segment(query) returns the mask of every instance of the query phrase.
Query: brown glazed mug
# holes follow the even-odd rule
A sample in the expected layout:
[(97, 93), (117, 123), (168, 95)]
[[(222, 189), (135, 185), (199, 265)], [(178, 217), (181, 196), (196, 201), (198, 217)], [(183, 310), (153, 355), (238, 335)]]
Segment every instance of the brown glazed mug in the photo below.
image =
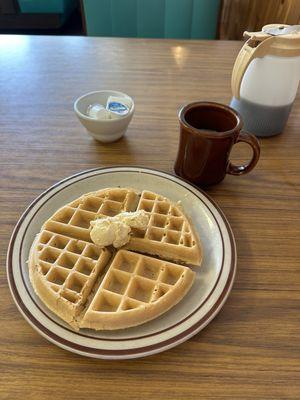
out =
[[(248, 173), (254, 168), (258, 161), (260, 153), (260, 146), (256, 137), (241, 130), (243, 125), (240, 115), (233, 109), (228, 106), (212, 102), (195, 102), (187, 105), (182, 108), (179, 113), (180, 131), (180, 139), (177, 157), (174, 167), (176, 174), (199, 186), (208, 186), (218, 183), (223, 180), (226, 174), (237, 175), (242, 175)], [(242, 165), (235, 165), (230, 162), (229, 158), (230, 152), (234, 144), (239, 142), (244, 142), (250, 145), (253, 151), (253, 156), (249, 163)]]

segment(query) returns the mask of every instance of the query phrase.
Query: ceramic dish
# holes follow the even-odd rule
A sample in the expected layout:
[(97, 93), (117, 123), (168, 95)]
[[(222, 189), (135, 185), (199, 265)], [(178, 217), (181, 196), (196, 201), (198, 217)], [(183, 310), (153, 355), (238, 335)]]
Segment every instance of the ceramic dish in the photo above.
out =
[[(124, 135), (133, 116), (134, 112), (134, 100), (126, 94), (121, 92), (109, 90), (103, 90), (88, 93), (78, 98), (74, 104), (74, 111), (82, 125), (86, 128), (87, 132), (98, 141), (105, 143), (113, 142), (119, 139)], [(125, 99), (131, 104), (130, 111), (125, 115), (117, 119), (99, 120), (92, 118), (86, 114), (87, 110), (90, 105), (98, 103), (105, 106), (109, 96), (112, 96)]]
[[(177, 177), (157, 170), (133, 167), (111, 167), (85, 171), (67, 178), (51, 187), (39, 196), (26, 210), (17, 224), (11, 238), (7, 259), (7, 272), (10, 289), (17, 306), (24, 317), (40, 334), (53, 343), (65, 349), (85, 356), (109, 359), (124, 359), (141, 357), (160, 352), (184, 342), (204, 328), (219, 312), (230, 292), (234, 279), (236, 267), (236, 250), (234, 238), (228, 222), (219, 207), (203, 192)], [(100, 331), (82, 330), (76, 333), (66, 324), (52, 313), (39, 299), (35, 294), (29, 280), (27, 261), (30, 247), (35, 236), (39, 231), (43, 222), (51, 216), (58, 208), (85, 193), (113, 186), (130, 187), (141, 190), (145, 189), (159, 193), (175, 201), (181, 200), (186, 213), (190, 215), (202, 241), (204, 252), (202, 268), (193, 268), (197, 275), (194, 285), (184, 299), (161, 317), (139, 326), (125, 330), (111, 331)]]

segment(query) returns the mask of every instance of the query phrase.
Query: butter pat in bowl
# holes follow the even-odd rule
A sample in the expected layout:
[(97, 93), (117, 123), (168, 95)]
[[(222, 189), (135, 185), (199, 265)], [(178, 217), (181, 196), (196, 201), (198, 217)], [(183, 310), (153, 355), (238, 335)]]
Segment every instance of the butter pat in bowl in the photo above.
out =
[(80, 122), (86, 129), (88, 133), (98, 141), (106, 143), (116, 141), (124, 135), (133, 116), (134, 110), (134, 103), (131, 97), (121, 92), (109, 90), (103, 90), (88, 93), (78, 98), (74, 104), (74, 110)]

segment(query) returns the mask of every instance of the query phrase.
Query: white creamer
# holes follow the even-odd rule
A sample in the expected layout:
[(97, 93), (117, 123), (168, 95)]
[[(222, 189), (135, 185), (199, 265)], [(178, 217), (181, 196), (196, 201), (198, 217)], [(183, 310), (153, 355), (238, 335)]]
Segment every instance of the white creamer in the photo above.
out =
[(243, 119), (246, 130), (259, 136), (272, 136), (282, 132), (286, 123), (297, 92), (300, 78), (300, 25), (293, 26), (273, 24), (264, 26), (261, 32), (245, 32), (244, 34), (248, 39), (241, 50), (235, 62), (231, 81), (233, 96), (230, 105), (240, 113)]

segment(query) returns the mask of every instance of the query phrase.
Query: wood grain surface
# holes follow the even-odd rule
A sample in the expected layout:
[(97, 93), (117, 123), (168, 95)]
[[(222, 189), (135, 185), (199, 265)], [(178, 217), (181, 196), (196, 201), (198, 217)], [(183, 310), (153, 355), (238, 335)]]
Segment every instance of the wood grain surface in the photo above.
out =
[(222, 0), (222, 4), (221, 9), (219, 25), (219, 33), (218, 37), (222, 39), (241, 40), (243, 37), (243, 33), (245, 30), (250, 31), (260, 31), (264, 25), (277, 23), (284, 24), (296, 25), (300, 23), (300, 0)]
[[(152, 167), (172, 172), (178, 144), (178, 130), (177, 111), (181, 105), (194, 100), (208, 100), (228, 103), (230, 99), (230, 77), (233, 64), (242, 43), (221, 41), (188, 41), (90, 38), (73, 37), (1, 36), (0, 41), (0, 109), (1, 164), (0, 221), (1, 259), (0, 284), (1, 291), (0, 314), (0, 399), (132, 399), (300, 399), (299, 365), (300, 243), (299, 205), (300, 129), (300, 97), (296, 99), (286, 130), (282, 135), (261, 140), (261, 158), (254, 172), (242, 177), (229, 176), (221, 183), (207, 191), (224, 211), (235, 233), (238, 253), (238, 272), (231, 295), (219, 315), (201, 332), (185, 343), (164, 353), (137, 360), (117, 362), (90, 359), (69, 353), (53, 345), (35, 332), (20, 315), (9, 292), (5, 270), (5, 258), (10, 235), (21, 213), (32, 200), (50, 185), (67, 176), (89, 168), (120, 164)], [(88, 136), (77, 120), (72, 109), (74, 100), (83, 93), (104, 88), (120, 90), (133, 96), (137, 110), (125, 138), (113, 144), (101, 145)], [(237, 145), (233, 155), (234, 160), (244, 160), (250, 155), (247, 146)]]

